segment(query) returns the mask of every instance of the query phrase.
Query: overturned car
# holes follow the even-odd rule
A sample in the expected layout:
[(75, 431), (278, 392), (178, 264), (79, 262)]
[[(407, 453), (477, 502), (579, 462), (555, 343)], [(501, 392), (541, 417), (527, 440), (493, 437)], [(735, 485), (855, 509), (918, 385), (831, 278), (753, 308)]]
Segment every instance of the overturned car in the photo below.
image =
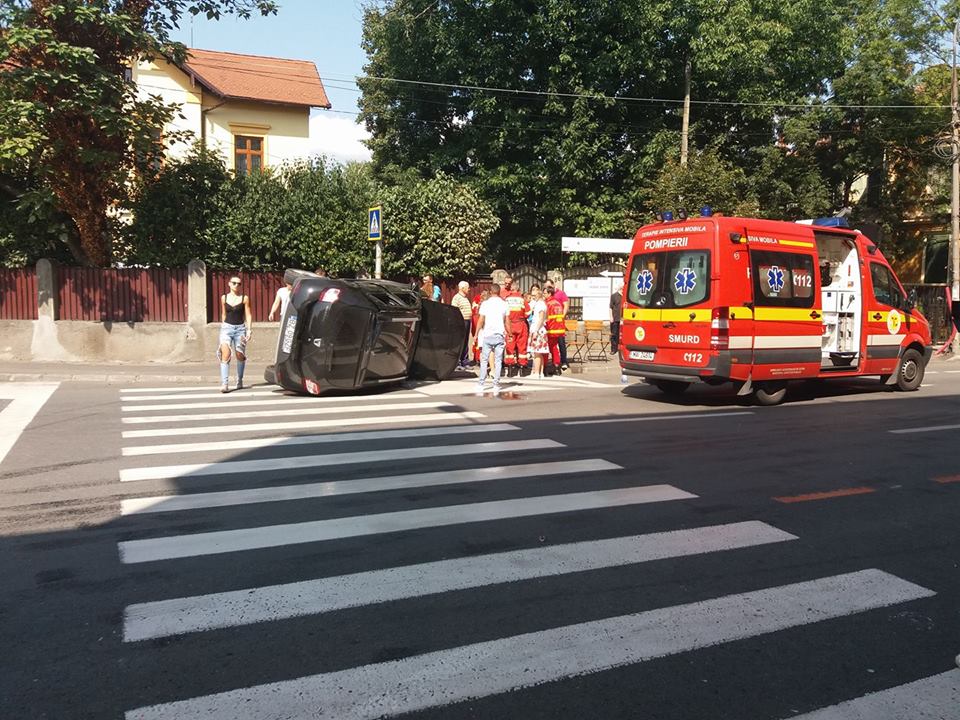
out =
[(465, 329), (460, 311), (453, 307), (421, 298), (420, 293), (402, 284), (378, 280), (331, 279), (300, 270), (286, 270), (284, 281), (292, 284), (291, 297), (281, 323), (275, 362), (265, 370), (265, 379), (286, 389), (316, 395), (328, 391), (375, 387), (410, 379), (441, 380), (450, 377), (456, 369), (465, 339)]

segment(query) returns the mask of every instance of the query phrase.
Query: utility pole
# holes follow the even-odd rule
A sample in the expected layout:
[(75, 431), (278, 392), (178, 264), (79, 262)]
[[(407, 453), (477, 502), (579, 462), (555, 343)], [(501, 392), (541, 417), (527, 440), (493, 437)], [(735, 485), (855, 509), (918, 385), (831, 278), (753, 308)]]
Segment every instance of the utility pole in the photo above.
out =
[(688, 160), (688, 143), (690, 108), (691, 80), (691, 62), (688, 56), (685, 65), (685, 72), (684, 76), (685, 80), (685, 90), (682, 121), (681, 148), (680, 163), (681, 167), (686, 167)]
[[(949, 250), (950, 263), (948, 276), (951, 284), (951, 296), (953, 304), (960, 302), (960, 113), (958, 109), (957, 50), (958, 40), (958, 30), (960, 30), (960, 18), (954, 24), (953, 32), (951, 86), (952, 168), (951, 203), (951, 238)], [(956, 358), (960, 350), (960, 336), (954, 338), (952, 349)]]

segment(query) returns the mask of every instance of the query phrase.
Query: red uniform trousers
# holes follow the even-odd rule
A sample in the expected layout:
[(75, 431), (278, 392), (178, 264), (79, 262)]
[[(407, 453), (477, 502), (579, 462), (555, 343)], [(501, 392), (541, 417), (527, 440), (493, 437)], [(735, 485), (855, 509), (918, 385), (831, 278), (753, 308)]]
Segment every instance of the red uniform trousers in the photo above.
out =
[(508, 323), (505, 353), (505, 357), (504, 361), (506, 366), (513, 366), (519, 363), (520, 366), (525, 367), (528, 365), (528, 335), (529, 329), (525, 318), (514, 322), (511, 318)]
[(547, 337), (549, 352), (549, 356), (552, 361), (554, 366), (558, 368), (561, 366), (559, 347), (560, 335), (552, 335), (548, 333), (548, 337)]

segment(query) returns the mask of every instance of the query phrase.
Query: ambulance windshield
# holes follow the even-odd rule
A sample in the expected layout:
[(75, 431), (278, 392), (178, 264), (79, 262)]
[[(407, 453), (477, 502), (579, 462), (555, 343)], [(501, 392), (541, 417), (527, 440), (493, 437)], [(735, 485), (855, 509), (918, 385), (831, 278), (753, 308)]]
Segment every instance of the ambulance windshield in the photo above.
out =
[(702, 303), (709, 297), (710, 252), (706, 250), (685, 250), (642, 254), (635, 257), (632, 266), (627, 298), (630, 303), (642, 307), (680, 308)]

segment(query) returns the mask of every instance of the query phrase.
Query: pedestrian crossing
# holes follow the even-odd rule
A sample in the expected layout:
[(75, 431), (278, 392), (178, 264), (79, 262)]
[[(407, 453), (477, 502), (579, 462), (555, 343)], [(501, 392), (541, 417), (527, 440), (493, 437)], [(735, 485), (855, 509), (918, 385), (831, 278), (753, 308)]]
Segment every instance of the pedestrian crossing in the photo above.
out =
[[(156, 653), (159, 642), (203, 637), (230, 654), (257, 654), (257, 647), (229, 644), (244, 629), (306, 622), (336, 637), (342, 613), (363, 611), (386, 625), (397, 622), (395, 606), (444, 603), (484, 627), (469, 599), (474, 593), (551, 582), (584, 583), (596, 573), (630, 573), (660, 561), (758, 551), (777, 553), (803, 539), (754, 517), (720, 524), (691, 521), (669, 530), (657, 527), (658, 507), (681, 509), (699, 499), (680, 478), (668, 484), (550, 437), (549, 426), (486, 421), (485, 414), (409, 391), (355, 397), (297, 398), (268, 391), (237, 392), (208, 403), (206, 388), (129, 388), (121, 391), (122, 465), (116, 480), (124, 492), (119, 512), (128, 526), (116, 543), (120, 562), (131, 572), (161, 572), (169, 587), (122, 607), (122, 640), (136, 655)], [(935, 590), (866, 564), (839, 574), (766, 584), (710, 597), (694, 591), (688, 601), (629, 610), (597, 618), (587, 613), (520, 631), (486, 627), (482, 638), (349, 666), (240, 683), (216, 674), (207, 693), (167, 697), (127, 710), (125, 719), (381, 718), (435, 710), (623, 668), (639, 666), (786, 631), (797, 631), (935, 597)], [(832, 697), (800, 717), (812, 719), (923, 717), (957, 720), (959, 673), (953, 670), (856, 699)], [(376, 564), (374, 552), (349, 573), (282, 577), (283, 563), (266, 575), (261, 569), (298, 548), (322, 548), (344, 542), (381, 544), (421, 534), (455, 539), (436, 556)], [(563, 517), (573, 524), (615, 516), (619, 519), (605, 535), (558, 542), (544, 537), (498, 545), (496, 533), (507, 524)], [(196, 572), (230, 560), (240, 574), (227, 587)], [(672, 422), (708, 423), (714, 412), (671, 415)], [(473, 551), (455, 538), (485, 536), (492, 542)], [(322, 643), (313, 652), (336, 652)], [(897, 706), (898, 715), (876, 709)]]

